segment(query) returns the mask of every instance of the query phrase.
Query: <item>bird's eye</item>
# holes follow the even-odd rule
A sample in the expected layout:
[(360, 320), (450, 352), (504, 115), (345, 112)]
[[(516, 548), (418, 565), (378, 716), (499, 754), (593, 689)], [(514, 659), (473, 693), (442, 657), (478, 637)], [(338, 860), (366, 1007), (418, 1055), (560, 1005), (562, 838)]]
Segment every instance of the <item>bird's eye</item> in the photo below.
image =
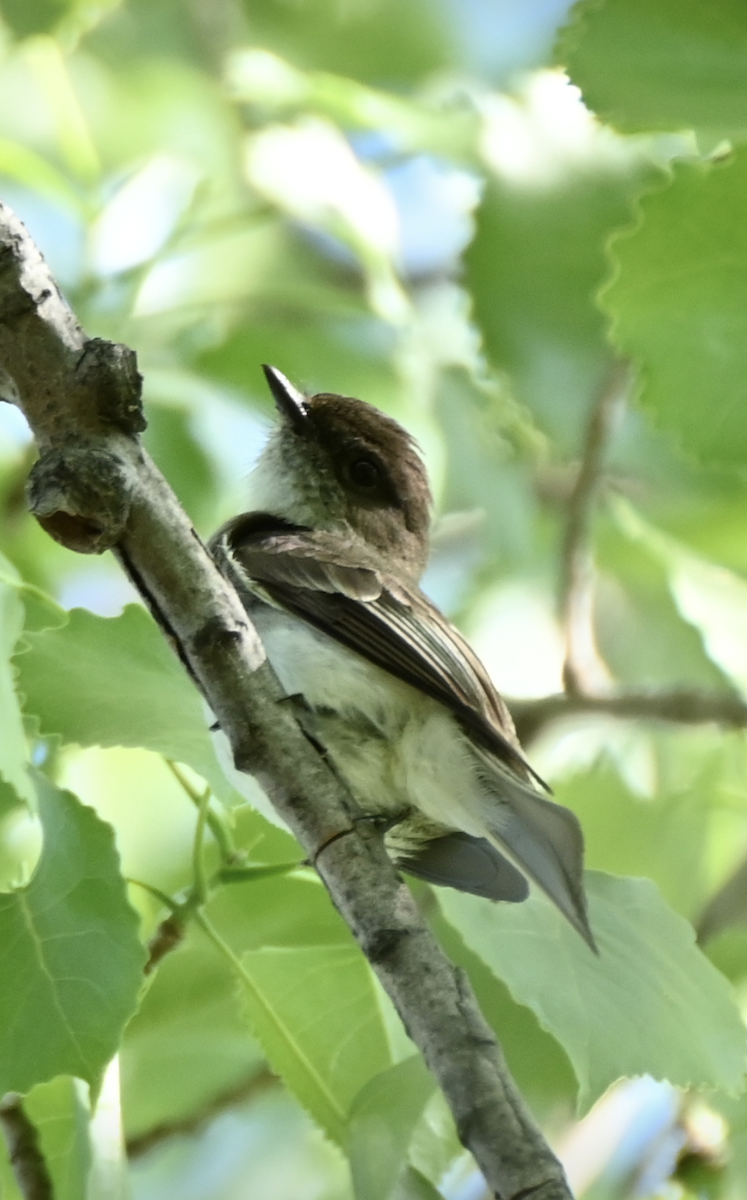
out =
[(354, 485), (362, 489), (371, 490), (378, 486), (382, 477), (381, 467), (372, 459), (368, 457), (361, 457), (352, 461), (349, 468), (349, 478)]

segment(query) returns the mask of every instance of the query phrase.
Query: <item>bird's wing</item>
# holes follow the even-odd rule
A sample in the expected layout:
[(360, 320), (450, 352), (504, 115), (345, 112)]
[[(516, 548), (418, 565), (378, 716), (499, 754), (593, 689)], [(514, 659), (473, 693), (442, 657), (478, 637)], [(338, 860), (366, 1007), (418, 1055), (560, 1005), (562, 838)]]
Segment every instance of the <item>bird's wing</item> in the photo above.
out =
[(357, 549), (333, 534), (296, 527), (268, 514), (252, 513), (233, 519), (214, 536), (210, 547), (228, 567), (237, 585), (298, 616), (383, 669), (445, 705), (475, 739), (525, 779), (531, 775), (543, 785), (521, 754), (508, 710), (471, 647), (422, 592), (388, 576), (362, 546)]

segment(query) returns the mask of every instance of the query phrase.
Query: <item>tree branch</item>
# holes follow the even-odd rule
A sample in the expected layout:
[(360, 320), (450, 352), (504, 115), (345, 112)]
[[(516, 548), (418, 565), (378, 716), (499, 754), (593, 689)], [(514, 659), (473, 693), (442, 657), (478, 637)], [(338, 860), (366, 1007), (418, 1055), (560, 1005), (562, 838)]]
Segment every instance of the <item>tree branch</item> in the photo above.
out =
[(0, 1122), (7, 1144), (9, 1157), (18, 1187), (24, 1200), (54, 1200), (53, 1184), (44, 1157), (39, 1147), (38, 1132), (35, 1125), (30, 1121), (23, 1108), (21, 1097), (15, 1093), (8, 1093), (0, 1101)]
[(537, 1128), (509, 1074), (496, 1038), (483, 1018), (466, 979), (446, 959), (384, 851), (381, 839), (366, 823), (353, 823), (348, 795), (296, 724), (256, 634), (236, 594), (221, 576), (166, 483), (136, 438), (143, 425), (134, 355), (124, 347), (87, 338), (74, 319), (25, 229), (9, 210), (0, 208), (0, 362), (14, 383), (3, 392), (23, 409), (42, 452), (28, 483), (31, 509), (51, 536), (71, 549), (94, 554), (113, 548), (209, 704), (230, 741), (237, 767), (255, 775), (318, 869), (329, 893), (392, 999), (406, 1027), (444, 1091), (463, 1143), (472, 1151), (494, 1195), (504, 1200), (521, 1195), (536, 1200), (570, 1200), (562, 1169)]
[(593, 405), (578, 473), (568, 503), (568, 514), (561, 563), (559, 595), (560, 614), (565, 643), (563, 682), (567, 693), (593, 693), (607, 678), (607, 672), (597, 652), (593, 632), (593, 557), (591, 547), (591, 528), (593, 508), (601, 484), (605, 452), (630, 379), (630, 370), (627, 363), (619, 361), (612, 365)]
[(693, 724), (713, 723), (732, 728), (747, 728), (747, 703), (735, 692), (683, 688), (664, 691), (630, 689), (604, 695), (576, 692), (556, 694), (534, 700), (507, 700), (521, 743), (529, 743), (546, 724), (565, 717), (586, 714), (610, 715), (622, 719), (657, 721), (686, 725)]
[(163, 1122), (127, 1139), (126, 1146), (127, 1157), (131, 1160), (144, 1155), (154, 1147), (173, 1137), (194, 1133), (227, 1110), (249, 1102), (278, 1084), (278, 1078), (266, 1067), (262, 1067), (243, 1080), (213, 1097), (198, 1110), (180, 1119), (169, 1122)]

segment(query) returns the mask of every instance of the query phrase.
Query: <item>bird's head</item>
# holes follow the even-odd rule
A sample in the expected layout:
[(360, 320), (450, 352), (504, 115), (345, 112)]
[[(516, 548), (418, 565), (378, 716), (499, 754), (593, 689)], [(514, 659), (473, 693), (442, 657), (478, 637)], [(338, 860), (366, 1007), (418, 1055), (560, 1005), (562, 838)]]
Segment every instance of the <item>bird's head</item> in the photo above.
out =
[(431, 496), (425, 469), (411, 436), (394, 420), (359, 399), (328, 393), (305, 396), (276, 367), (263, 367), (281, 418), (254, 471), (254, 505), (301, 525), (351, 534), (381, 556), (387, 566), (417, 580), (427, 561)]

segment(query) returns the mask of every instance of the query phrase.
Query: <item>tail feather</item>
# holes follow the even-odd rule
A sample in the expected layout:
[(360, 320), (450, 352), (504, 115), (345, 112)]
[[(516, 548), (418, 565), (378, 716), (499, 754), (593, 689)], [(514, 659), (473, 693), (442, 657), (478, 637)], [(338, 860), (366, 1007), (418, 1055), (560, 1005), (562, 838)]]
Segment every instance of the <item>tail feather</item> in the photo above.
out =
[(530, 879), (543, 889), (596, 954), (597, 949), (589, 923), (583, 881), (583, 835), (577, 818), (570, 810), (543, 797), (490, 754), (477, 750), (481, 778), (485, 787), (483, 794), (484, 806), (480, 814), (490, 838)]
[(493, 900), (520, 902), (526, 899), (529, 891), (526, 877), (486, 839), (474, 837), (461, 831), (441, 835), (426, 842), (423, 846), (396, 857), (397, 865), (406, 872), (428, 882), (450, 887)]

